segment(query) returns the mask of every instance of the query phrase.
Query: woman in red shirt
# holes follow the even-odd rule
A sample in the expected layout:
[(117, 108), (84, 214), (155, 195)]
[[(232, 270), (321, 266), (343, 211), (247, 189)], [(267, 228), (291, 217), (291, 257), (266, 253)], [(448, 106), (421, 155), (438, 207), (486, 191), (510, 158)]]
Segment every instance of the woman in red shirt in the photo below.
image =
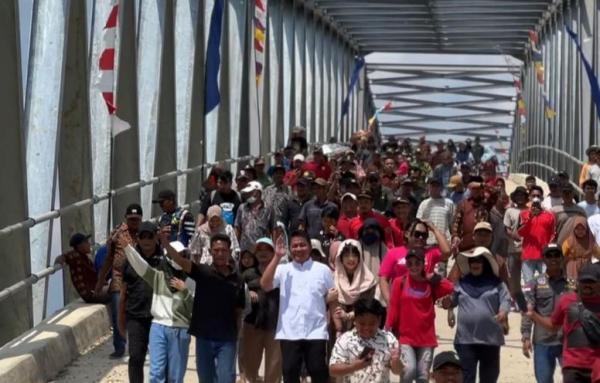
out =
[[(412, 224), (407, 231), (407, 241), (405, 246), (397, 247), (390, 249), (384, 257), (378, 273), (380, 280), (380, 287), (382, 299), (386, 302), (389, 302), (390, 296), (390, 286), (394, 279), (407, 274), (406, 257), (410, 249), (423, 249), (425, 258), (425, 272), (429, 274), (433, 272), (437, 263), (441, 261), (444, 262), (448, 259), (451, 251), (450, 246), (444, 234), (433, 225), (421, 220), (416, 219)], [(426, 243), (430, 233), (434, 235), (437, 242), (437, 246), (426, 247)]]
[(408, 274), (395, 279), (392, 285), (391, 296), (385, 328), (390, 330), (398, 336), (404, 367), (402, 382), (428, 382), (429, 374), (433, 356), (433, 350), (437, 345), (435, 329), (435, 301), (453, 292), (453, 284), (447, 279), (434, 274), (425, 274), (425, 252), (421, 249), (411, 249), (405, 257)]

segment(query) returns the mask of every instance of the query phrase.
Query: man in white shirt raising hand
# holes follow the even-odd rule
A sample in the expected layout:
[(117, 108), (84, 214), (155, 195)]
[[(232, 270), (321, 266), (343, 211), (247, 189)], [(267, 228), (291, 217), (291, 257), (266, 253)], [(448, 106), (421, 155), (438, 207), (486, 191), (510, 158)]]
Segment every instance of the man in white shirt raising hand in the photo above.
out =
[(328, 335), (327, 326), (327, 297), (329, 290), (334, 287), (334, 279), (331, 271), (326, 265), (313, 261), (310, 256), (311, 247), (310, 240), (306, 232), (299, 230), (291, 233), (290, 238), (290, 249), (292, 262), (280, 265), (280, 260), (285, 256), (286, 250), (281, 236), (277, 241), (275, 256), (265, 270), (261, 279), (261, 286), (266, 292), (276, 288), (280, 288), (280, 300), (276, 339), (280, 341), (282, 356), (283, 383), (299, 383), (302, 361), (304, 361), (313, 383), (327, 383), (329, 377), (326, 356)]

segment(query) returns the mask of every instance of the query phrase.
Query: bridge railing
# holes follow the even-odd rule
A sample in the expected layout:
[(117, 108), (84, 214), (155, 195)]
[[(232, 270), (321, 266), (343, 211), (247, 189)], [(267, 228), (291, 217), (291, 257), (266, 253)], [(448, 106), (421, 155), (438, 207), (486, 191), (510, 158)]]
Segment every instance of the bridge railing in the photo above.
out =
[[(59, 218), (64, 214), (71, 211), (98, 204), (102, 201), (109, 200), (121, 194), (150, 185), (157, 184), (163, 181), (207, 170), (220, 165), (230, 165), (234, 163), (247, 162), (258, 157), (249, 155), (234, 159), (229, 159), (216, 162), (203, 164), (185, 169), (171, 171), (147, 180), (141, 180), (77, 202), (33, 217), (29, 217), (24, 220), (0, 229), (0, 236), (5, 236), (20, 230), (27, 230), (41, 223)], [(14, 295), (20, 291), (48, 278), (64, 267), (59, 264), (55, 264), (37, 272), (33, 273), (27, 277), (5, 288), (0, 291), (0, 302)], [(199, 200), (195, 200), (181, 207), (189, 208), (199, 203)], [(46, 284), (44, 294), (44, 300), (47, 301), (48, 291), (48, 284)], [(270, 157), (275, 153), (270, 152), (262, 156), (264, 157)]]
[(569, 175), (571, 184), (574, 186), (578, 193), (583, 194), (579, 184), (579, 173), (584, 162), (567, 152), (547, 145), (531, 145), (522, 149), (519, 154), (516, 161), (516, 171), (531, 174), (548, 181), (559, 171), (564, 171)]

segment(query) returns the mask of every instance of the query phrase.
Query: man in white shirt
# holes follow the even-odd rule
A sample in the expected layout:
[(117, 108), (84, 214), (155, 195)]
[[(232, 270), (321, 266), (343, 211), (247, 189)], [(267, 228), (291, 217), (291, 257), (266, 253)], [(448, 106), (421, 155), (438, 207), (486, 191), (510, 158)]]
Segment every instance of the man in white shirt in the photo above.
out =
[(282, 356), (282, 370), (284, 383), (299, 383), (302, 363), (303, 360), (313, 383), (328, 383), (329, 375), (326, 357), (328, 335), (327, 326), (327, 294), (334, 286), (333, 274), (326, 265), (313, 261), (310, 256), (311, 247), (309, 238), (306, 232), (299, 230), (291, 233), (290, 238), (290, 250), (292, 262), (285, 264), (280, 264), (280, 260), (286, 253), (282, 238), (277, 239), (276, 254), (264, 272), (260, 282), (263, 289), (267, 292), (275, 288), (280, 288), (280, 300), (276, 339), (280, 341)]
[(562, 193), (560, 182), (559, 178), (553, 177), (548, 183), (550, 191), (549, 195), (544, 198), (541, 205), (544, 210), (551, 210), (553, 207), (558, 206), (563, 204)]
[(587, 217), (591, 217), (592, 215), (600, 213), (600, 209), (596, 198), (597, 186), (598, 186), (597, 182), (591, 179), (587, 179), (582, 185), (584, 193), (584, 200), (578, 203), (578, 206), (582, 207), (586, 211)]
[[(435, 178), (430, 178), (428, 181), (428, 191), (429, 197), (421, 202), (417, 211), (416, 216), (419, 219), (430, 222), (450, 240), (450, 226), (452, 222), (452, 218), (454, 213), (454, 205), (451, 200), (442, 196), (442, 186), (441, 181)], [(437, 243), (434, 236), (430, 236), (427, 240), (427, 245), (433, 245)]]

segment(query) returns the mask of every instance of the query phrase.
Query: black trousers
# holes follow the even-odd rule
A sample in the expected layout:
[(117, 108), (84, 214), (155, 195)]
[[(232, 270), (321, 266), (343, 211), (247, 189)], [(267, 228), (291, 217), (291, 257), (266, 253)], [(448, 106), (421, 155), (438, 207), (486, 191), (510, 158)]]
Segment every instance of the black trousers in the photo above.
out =
[(128, 370), (129, 382), (134, 383), (144, 383), (144, 364), (148, 348), (150, 327), (151, 327), (152, 318), (127, 318), (126, 326), (127, 330), (128, 347), (129, 355)]
[(455, 344), (455, 348), (463, 367), (464, 379), (464, 383), (476, 383), (477, 367), (479, 370), (479, 383), (496, 383), (500, 373), (500, 346), (473, 344)]
[(591, 376), (592, 370), (588, 369), (570, 368), (564, 368), (562, 372), (563, 372), (563, 383), (592, 383), (592, 379)]
[(302, 364), (304, 362), (308, 371), (312, 383), (327, 383), (329, 378), (328, 367), (326, 358), (327, 352), (327, 340), (297, 340), (293, 341), (285, 340), (281, 340), (280, 344), (282, 355), (282, 365), (283, 379), (284, 383), (299, 383)]

